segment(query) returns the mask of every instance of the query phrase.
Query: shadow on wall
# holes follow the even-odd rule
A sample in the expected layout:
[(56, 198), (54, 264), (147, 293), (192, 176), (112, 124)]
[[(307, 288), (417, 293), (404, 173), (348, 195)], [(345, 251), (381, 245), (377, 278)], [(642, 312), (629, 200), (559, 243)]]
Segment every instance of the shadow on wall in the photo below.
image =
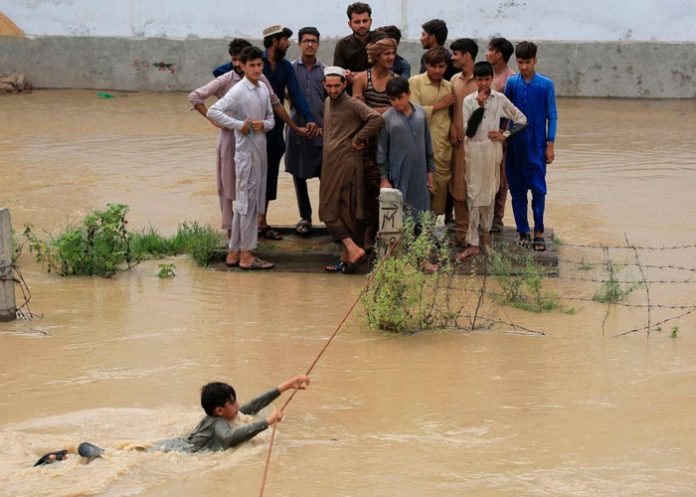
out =
[(24, 36), (25, 34), (18, 26), (1, 11), (0, 12), (0, 36)]

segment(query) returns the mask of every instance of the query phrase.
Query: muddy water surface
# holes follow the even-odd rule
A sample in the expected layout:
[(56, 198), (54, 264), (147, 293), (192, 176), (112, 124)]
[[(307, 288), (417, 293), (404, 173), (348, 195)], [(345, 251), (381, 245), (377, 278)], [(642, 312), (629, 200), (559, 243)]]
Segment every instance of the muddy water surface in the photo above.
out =
[[(606, 306), (582, 300), (563, 300), (563, 310), (539, 315), (508, 309), (497, 311), (502, 319), (545, 332), (546, 336), (517, 333), (504, 324), (481, 333), (425, 333), (410, 337), (385, 336), (368, 329), (359, 317), (353, 318), (314, 371), (312, 388), (294, 399), (279, 430), (266, 495), (309, 496), (675, 496), (696, 495), (696, 389), (696, 320), (690, 315), (661, 326), (663, 330), (614, 338), (613, 334), (647, 324), (645, 308), (614, 308), (605, 320)], [(109, 279), (63, 278), (47, 274), (25, 254), (20, 262), (42, 319), (0, 325), (0, 496), (204, 496), (258, 494), (268, 433), (238, 450), (212, 454), (149, 453), (126, 449), (187, 433), (199, 419), (198, 390), (208, 380), (233, 382), (243, 400), (307, 368), (360, 289), (363, 278), (326, 275), (215, 273), (176, 258), (177, 277), (159, 281), (155, 261)], [(114, 100), (102, 100), (92, 91), (45, 91), (0, 99), (0, 204), (11, 208), (15, 229), (28, 222), (50, 231), (112, 201), (130, 204), (130, 224), (136, 228), (151, 224), (168, 234), (184, 219), (218, 224), (214, 176), (215, 130), (188, 107), (185, 94), (117, 94)], [(601, 261), (602, 251), (571, 246), (586, 243), (672, 245), (696, 243), (696, 149), (688, 131), (696, 126), (696, 102), (561, 100), (557, 160), (548, 170), (547, 224), (561, 237), (562, 278), (548, 286), (565, 298), (589, 298), (598, 284), (575, 279), (601, 277), (599, 270), (579, 271), (577, 261)], [(684, 284), (649, 284), (652, 302), (688, 306), (696, 301), (695, 271), (645, 267), (647, 279), (686, 279)], [(85, 466), (77, 458), (38, 470), (30, 467), (42, 452), (75, 445), (86, 439), (108, 449), (104, 459)], [(640, 252), (644, 265), (696, 267), (696, 249)], [(289, 225), (297, 220), (292, 182), (281, 174), (280, 200), (271, 206), (270, 222)], [(684, 311), (654, 308), (652, 323)], [(610, 256), (619, 263), (631, 263), (633, 253), (616, 249)], [(647, 295), (642, 287), (628, 296), (629, 303), (644, 304)], [(623, 279), (640, 279), (635, 267), (620, 271)], [(670, 338), (672, 325), (679, 327), (676, 339)]]

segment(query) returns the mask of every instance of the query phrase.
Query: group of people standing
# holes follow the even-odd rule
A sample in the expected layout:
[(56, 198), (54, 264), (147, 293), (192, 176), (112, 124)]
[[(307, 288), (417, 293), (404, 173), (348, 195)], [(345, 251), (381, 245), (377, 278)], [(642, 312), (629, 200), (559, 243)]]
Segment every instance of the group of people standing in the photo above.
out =
[[(425, 51), (419, 74), (411, 76), (410, 64), (397, 54), (401, 33), (395, 25), (372, 30), (371, 6), (357, 1), (346, 9), (351, 34), (337, 42), (331, 67), (319, 61), (320, 32), (314, 27), (303, 27), (297, 34), (301, 57), (291, 62), (285, 59), (293, 32), (282, 25), (270, 26), (263, 31), (264, 51), (241, 39), (233, 39), (228, 48), (232, 61), (215, 69), (216, 79), (189, 94), (190, 103), (220, 129), (217, 151), (218, 188), (223, 228), (228, 230), (229, 248), (226, 264), (247, 269), (270, 269), (274, 265), (253, 255), (259, 236), (276, 240), (282, 237), (266, 221), (268, 202), (276, 198), (280, 159), (285, 155), (285, 168), (293, 177), (300, 219), (295, 228), (303, 236), (312, 230), (313, 211), (307, 190), (307, 179), (320, 177), (319, 218), (343, 249), (339, 260), (325, 269), (350, 274), (374, 245), (378, 229), (379, 188), (392, 187), (402, 191), (406, 210), (417, 219), (426, 210), (445, 215), (445, 221), (452, 226), (454, 243), (461, 249), (457, 258), (466, 259), (488, 249), (489, 233), (501, 230), (508, 189), (521, 244), (545, 251), (543, 220), (546, 190), (546, 164), (553, 162), (557, 115), (553, 81), (535, 71), (537, 45), (524, 40), (515, 47), (506, 38), (491, 38), (486, 51), (486, 61), (475, 62), (479, 49), (474, 39), (458, 38), (446, 50), (447, 25), (439, 18), (423, 23), (420, 41)], [(528, 191), (532, 192), (533, 231), (527, 220)], [(507, 63), (514, 52), (520, 73), (516, 75)], [(208, 109), (204, 99), (215, 94), (219, 100)], [(287, 93), (292, 105), (289, 115), (283, 104)]]

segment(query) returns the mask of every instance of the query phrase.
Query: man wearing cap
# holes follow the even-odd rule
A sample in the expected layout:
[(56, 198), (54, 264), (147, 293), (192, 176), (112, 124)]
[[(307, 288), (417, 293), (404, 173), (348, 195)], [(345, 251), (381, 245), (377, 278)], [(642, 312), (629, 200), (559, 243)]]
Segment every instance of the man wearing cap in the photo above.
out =
[[(273, 25), (263, 30), (264, 42), (265, 49), (263, 53), (264, 68), (263, 73), (270, 82), (274, 91), (283, 104), (287, 89), (296, 111), (303, 117), (309, 135), (314, 136), (317, 130), (315, 118), (310, 111), (309, 106), (300, 87), (294, 70), (290, 62), (284, 59), (290, 43), (289, 39), (293, 32), (289, 29), (281, 25)], [(267, 134), (268, 170), (266, 189), (266, 208), (259, 217), (258, 226), (260, 235), (266, 239), (278, 240), (282, 238), (279, 233), (272, 229), (267, 222), (266, 216), (269, 201), (277, 199), (277, 184), (280, 160), (285, 152), (285, 143), (283, 135), (284, 123), (280, 120), (276, 120), (276, 124), (272, 131)]]
[(323, 131), (324, 141), (322, 174), (321, 172), (319, 217), (326, 225), (334, 241), (343, 245), (339, 263), (325, 268), (330, 271), (353, 272), (365, 257), (365, 251), (362, 247), (366, 214), (365, 201), (364, 150), (369, 139), (377, 135), (385, 123), (380, 114), (360, 101), (352, 98), (345, 93), (346, 83), (345, 70), (336, 66), (326, 67), (324, 74), (324, 86), (328, 96), (324, 105), (324, 124)]

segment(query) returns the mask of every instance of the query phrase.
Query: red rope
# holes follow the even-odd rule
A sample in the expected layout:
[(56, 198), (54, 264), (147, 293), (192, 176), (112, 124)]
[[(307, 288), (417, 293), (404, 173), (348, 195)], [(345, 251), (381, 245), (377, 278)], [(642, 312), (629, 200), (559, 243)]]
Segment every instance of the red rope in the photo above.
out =
[[(305, 374), (309, 376), (312, 371), (329, 346), (354, 310), (363, 294), (367, 291), (372, 282), (381, 269), (385, 260), (390, 257), (396, 243), (392, 243), (388, 248), (384, 258), (380, 262), (376, 269), (372, 273), (356, 298), (337, 326), (334, 332), (329, 338), (312, 363)], [(262, 480), (260, 488), (259, 497), (263, 497), (268, 476), (271, 456), (277, 429), (277, 423), (273, 424)], [(280, 409), (281, 414), (285, 410), (298, 391), (298, 389), (294, 389), (283, 405)]]

